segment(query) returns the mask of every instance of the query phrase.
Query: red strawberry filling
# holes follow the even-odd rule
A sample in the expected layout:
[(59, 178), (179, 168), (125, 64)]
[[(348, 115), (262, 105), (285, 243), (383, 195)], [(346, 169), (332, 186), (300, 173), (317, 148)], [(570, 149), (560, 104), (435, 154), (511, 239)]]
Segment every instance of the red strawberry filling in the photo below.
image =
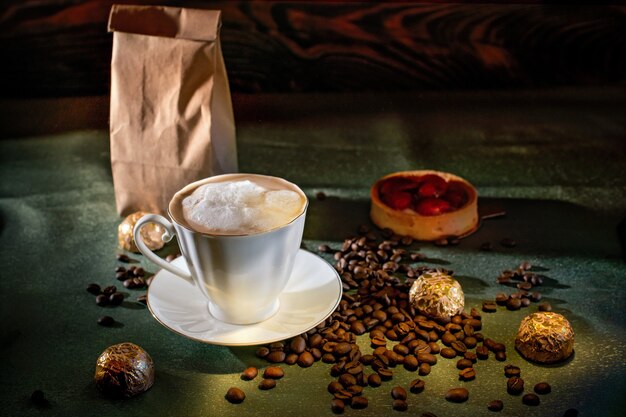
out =
[(468, 194), (461, 182), (453, 180), (449, 182), (437, 175), (430, 174), (419, 177), (392, 177), (382, 182), (379, 187), (379, 194), (383, 203), (395, 210), (411, 209), (423, 216), (434, 216), (453, 211), (465, 205), (468, 200)]

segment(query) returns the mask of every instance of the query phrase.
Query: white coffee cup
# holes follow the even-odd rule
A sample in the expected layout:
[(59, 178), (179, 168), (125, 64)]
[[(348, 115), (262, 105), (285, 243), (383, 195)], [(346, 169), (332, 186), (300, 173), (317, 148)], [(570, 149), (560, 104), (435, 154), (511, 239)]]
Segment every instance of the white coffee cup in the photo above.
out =
[[(255, 174), (224, 174), (192, 183), (177, 192), (170, 202), (168, 213), (171, 221), (162, 216), (154, 214), (143, 216), (135, 225), (134, 238), (138, 248), (147, 258), (159, 266), (195, 286), (207, 298), (209, 311), (218, 320), (235, 324), (250, 324), (266, 320), (279, 310), (278, 297), (289, 280), (302, 239), (308, 199), (299, 187), (283, 179)], [(181, 215), (181, 199), (203, 184), (246, 180), (270, 182), (296, 192), (302, 200), (302, 209), (285, 223), (264, 231), (239, 231), (235, 233), (211, 233), (195, 231)], [(162, 238), (167, 242), (176, 234), (181, 251), (190, 273), (181, 270), (153, 253), (144, 243), (140, 236), (140, 230), (147, 222), (162, 225), (166, 231)]]

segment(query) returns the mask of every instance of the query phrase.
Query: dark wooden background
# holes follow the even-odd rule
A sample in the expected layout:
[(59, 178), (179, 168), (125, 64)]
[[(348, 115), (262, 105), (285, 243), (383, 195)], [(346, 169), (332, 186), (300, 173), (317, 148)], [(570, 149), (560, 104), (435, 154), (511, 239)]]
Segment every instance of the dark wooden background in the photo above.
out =
[[(389, 91), (422, 90), (468, 90), (536, 88), (578, 85), (624, 85), (626, 80), (626, 8), (623, 1), (570, 5), (526, 1), (504, 4), (467, 1), (462, 4), (442, 2), (415, 2), (379, 3), (294, 1), (288, 2), (251, 1), (157, 1), (164, 5), (222, 9), (223, 13), (222, 43), (233, 92)], [(108, 94), (112, 35), (107, 32), (107, 19), (112, 1), (86, 0), (3, 0), (0, 12), (0, 93), (2, 97), (49, 97)], [(127, 3), (152, 4), (156, 1), (135, 0)]]

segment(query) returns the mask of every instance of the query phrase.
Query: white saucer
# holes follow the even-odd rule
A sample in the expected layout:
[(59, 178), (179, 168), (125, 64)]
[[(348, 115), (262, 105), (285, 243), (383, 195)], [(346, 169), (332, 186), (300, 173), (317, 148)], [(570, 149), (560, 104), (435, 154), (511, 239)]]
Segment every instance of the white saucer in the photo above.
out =
[[(230, 346), (265, 344), (293, 337), (309, 330), (325, 320), (338, 306), (342, 295), (342, 286), (340, 278), (335, 269), (319, 256), (300, 249), (296, 256), (293, 272), (283, 292), (279, 297), (280, 303), (279, 311), (272, 317), (262, 322), (249, 325), (236, 325), (219, 321), (210, 314), (206, 300), (197, 289), (168, 271), (162, 270), (156, 274), (149, 288), (148, 299), (148, 308), (156, 320), (171, 331), (191, 339), (205, 343)], [(171, 263), (184, 270), (188, 270), (186, 263), (180, 256)]]

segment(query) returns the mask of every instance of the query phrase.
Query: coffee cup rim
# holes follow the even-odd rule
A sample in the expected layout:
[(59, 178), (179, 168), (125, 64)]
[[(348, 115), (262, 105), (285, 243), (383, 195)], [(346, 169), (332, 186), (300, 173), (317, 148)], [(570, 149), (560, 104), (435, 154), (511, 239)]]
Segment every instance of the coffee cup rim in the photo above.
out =
[[(190, 232), (209, 237), (219, 237), (219, 238), (256, 236), (270, 233), (286, 227), (292, 224), (305, 215), (309, 204), (309, 199), (301, 188), (297, 185), (283, 178), (269, 175), (250, 173), (230, 173), (226, 174), (221, 174), (208, 177), (193, 182), (186, 185), (175, 193), (169, 202), (167, 212), (170, 219), (180, 227)], [(258, 232), (241, 233), (237, 234), (227, 233), (206, 233), (195, 230), (189, 227), (174, 216), (171, 207), (173, 202), (178, 195), (187, 189), (198, 187), (204, 183), (208, 183), (213, 179), (220, 177), (243, 177), (245, 176), (262, 177), (287, 183), (297, 190), (305, 200), (303, 207), (300, 213), (290, 221), (286, 223), (276, 227)]]

